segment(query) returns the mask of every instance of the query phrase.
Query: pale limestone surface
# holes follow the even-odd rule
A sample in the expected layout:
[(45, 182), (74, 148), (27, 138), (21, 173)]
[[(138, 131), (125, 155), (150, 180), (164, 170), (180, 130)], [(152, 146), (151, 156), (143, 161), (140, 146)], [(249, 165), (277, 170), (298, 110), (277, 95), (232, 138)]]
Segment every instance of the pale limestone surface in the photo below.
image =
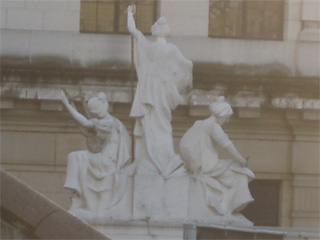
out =
[(319, 10), (320, 4), (318, 0), (303, 0), (302, 7), (303, 5), (302, 12), (302, 18), (303, 20), (318, 21), (320, 20)]
[[(114, 205), (104, 205), (110, 201), (109, 194), (96, 199), (90, 192), (90, 197), (79, 194), (78, 199), (89, 201), (88, 206), (80, 206), (73, 202), (70, 210), (76, 215), (94, 225), (109, 225), (112, 219), (119, 221), (123, 220), (161, 222), (193, 222), (212, 223), (237, 226), (249, 226), (253, 224), (238, 213), (242, 209), (253, 200), (248, 189), (248, 181), (255, 176), (246, 166), (246, 161), (235, 148), (216, 121), (222, 124), (232, 113), (231, 107), (221, 98), (209, 106), (215, 115), (211, 115), (212, 122), (220, 131), (212, 133), (206, 129), (202, 132), (192, 133), (192, 140), (185, 136), (181, 139), (181, 153), (184, 158), (186, 169), (190, 171), (179, 176), (165, 176), (151, 171), (144, 174), (127, 170), (139, 167), (139, 161), (130, 165), (123, 171), (118, 186), (111, 177), (101, 183), (100, 187), (118, 188), (122, 195)], [(222, 139), (223, 144), (236, 160), (220, 160), (213, 145), (208, 147), (212, 149), (211, 153), (195, 143), (198, 142), (206, 147), (211, 144), (210, 138), (206, 144), (200, 139), (206, 134), (218, 134), (212, 138), (216, 140)], [(83, 151), (69, 154), (68, 174), (71, 173), (73, 155), (84, 155)], [(67, 175), (67, 184), (74, 181), (69, 179), (78, 175)], [(88, 184), (90, 179), (89, 178), (78, 181), (83, 184)], [(65, 99), (65, 103), (69, 110), (68, 103)], [(199, 169), (193, 166), (200, 165)], [(189, 155), (192, 153), (196, 154), (196, 156)], [(194, 147), (200, 149), (197, 152)]]
[(157, 41), (151, 42), (136, 28), (133, 16), (134, 12), (133, 6), (128, 6), (128, 29), (134, 38), (135, 48), (134, 58), (138, 78), (138, 82), (136, 91), (130, 114), (136, 120), (134, 132), (135, 140), (135, 158), (138, 173), (158, 173), (164, 177), (167, 178), (174, 174), (184, 172), (182, 160), (179, 155), (175, 153), (173, 142), (171, 121), (172, 119), (172, 111), (183, 101), (181, 93), (192, 86), (192, 69), (193, 65), (191, 61), (184, 57), (177, 47), (171, 43), (167, 43), (165, 37), (169, 34), (170, 30), (165, 18), (161, 17), (152, 27), (152, 34), (157, 37)]
[(133, 189), (134, 178), (129, 176), (129, 174), (125, 172), (120, 172), (122, 173), (118, 173), (116, 177), (122, 176), (121, 180), (122, 182), (121, 184), (113, 185), (114, 188), (120, 187), (122, 189), (115, 189), (122, 192), (121, 198), (118, 197), (118, 201), (114, 204), (110, 204), (106, 207), (100, 207), (105, 205), (103, 201), (110, 203), (110, 193), (108, 199), (104, 198), (99, 198), (100, 206), (99, 208), (98, 204), (95, 209), (81, 208), (74, 208), (69, 210), (78, 217), (96, 226), (102, 225), (106, 228), (106, 222), (110, 221), (111, 223), (113, 220), (120, 221), (124, 221), (133, 220)]
[(175, 222), (158, 222), (160, 221), (155, 222), (146, 220), (140, 220), (133, 221), (129, 220), (125, 221), (120, 221), (112, 220), (108, 222), (104, 222), (104, 224), (95, 224), (94, 226), (102, 232), (107, 234), (112, 239), (125, 240), (129, 239), (144, 240), (152, 240), (156, 239), (161, 240), (174, 240), (183, 239), (183, 224)]
[(5, 26), (9, 29), (24, 29), (41, 30), (43, 27), (43, 22), (38, 19), (43, 19), (44, 15), (43, 11), (31, 10), (19, 9), (15, 9), (7, 12), (7, 26)]
[(162, 175), (140, 174), (134, 175), (133, 208), (133, 214), (132, 219), (137, 220), (146, 220), (152, 222), (173, 222), (177, 223), (181, 222), (188, 223), (196, 222), (201, 223), (216, 223), (222, 225), (249, 226), (253, 224), (240, 214), (230, 215), (225, 215), (225, 216), (218, 214), (207, 207), (202, 181), (194, 175), (190, 174), (183, 176), (174, 176), (168, 179), (163, 179)]
[(73, 152), (69, 154), (68, 158), (67, 175), (64, 187), (73, 191), (70, 211), (83, 210), (95, 211), (108, 209), (119, 203), (127, 190), (128, 182), (128, 176), (122, 172), (123, 168), (129, 163), (131, 150), (131, 144), (129, 136), (125, 127), (120, 121), (109, 114), (108, 109), (109, 104), (104, 93), (99, 93), (98, 97), (94, 97), (90, 98), (85, 107), (89, 116), (88, 119), (77, 111), (74, 105), (70, 103), (64, 92), (62, 92), (62, 101), (75, 120), (77, 121), (83, 134), (87, 139), (87, 150)]
[[(310, 107), (291, 103), (281, 107), (271, 104), (276, 96), (269, 96), (266, 106), (260, 106), (260, 118), (251, 119), (240, 113), (231, 119), (225, 130), (243, 155), (249, 157), (249, 167), (255, 172), (258, 179), (281, 181), (279, 226), (319, 227), (319, 207), (315, 204), (320, 201), (316, 198), (304, 197), (304, 189), (314, 197), (319, 191), (319, 174), (318, 170), (319, 128), (319, 107)], [(170, 38), (190, 60), (235, 64), (264, 64), (273, 63), (287, 66), (297, 76), (311, 76), (319, 70), (318, 58), (319, 32), (317, 27), (306, 27), (308, 21), (318, 24), (318, 1), (294, 0), (285, 1), (285, 14), (284, 41), (272, 41), (217, 39), (207, 37), (208, 0), (197, 1), (201, 7), (190, 4), (185, 5), (183, 1), (159, 0), (161, 15), (166, 16), (175, 36)], [(58, 88), (53, 80), (54, 84), (31, 86), (26, 89), (27, 81), (13, 90), (20, 89), (25, 95), (13, 97), (10, 104), (5, 106), (1, 98), (1, 108), (7, 106), (11, 111), (3, 110), (1, 122), (2, 145), (1, 161), (2, 167), (17, 174), (21, 179), (40, 191), (54, 201), (68, 209), (69, 201), (67, 191), (60, 193), (65, 177), (67, 153), (84, 148), (85, 144), (83, 140), (69, 144), (62, 143), (59, 134), (80, 134), (71, 122), (61, 120), (59, 112), (42, 111), (38, 107), (37, 88), (48, 91)], [(130, 56), (130, 38), (125, 35), (79, 34), (79, 18), (75, 19), (74, 31), (32, 31), (33, 22), (26, 19), (17, 30), (9, 30), (17, 19), (8, 16), (20, 8), (25, 9), (26, 1), (7, 1), (1, 0), (1, 52), (3, 56), (20, 56), (32, 64), (38, 56), (49, 55), (70, 59), (70, 63), (77, 63), (80, 59), (84, 66), (103, 60), (118, 60), (129, 62)], [(174, 136), (177, 143), (195, 118), (209, 116), (208, 104), (211, 100), (207, 100), (198, 105), (193, 106), (191, 102), (187, 101), (183, 105), (187, 110), (180, 116), (174, 116), (175, 123)], [(93, 80), (91, 83), (96, 87), (87, 87), (86, 91), (103, 91), (109, 94), (112, 103), (126, 103), (125, 107), (129, 108), (131, 93), (125, 86), (111, 90), (112, 86), (95, 85), (98, 81)], [(49, 151), (45, 156), (40, 153), (42, 149), (19, 147), (14, 149), (15, 161), (11, 162), (10, 148), (4, 148), (12, 143), (23, 144), (32, 144), (20, 140), (21, 135), (30, 136), (34, 145), (44, 146), (44, 150), (54, 148), (57, 152)], [(80, 12), (80, 0), (68, 1), (68, 9)], [(184, 11), (189, 17), (188, 21), (194, 17), (192, 25), (184, 24), (180, 10)], [(9, 97), (3, 93), (7, 90), (3, 86), (18, 79), (2, 80), (2, 97)], [(59, 186), (51, 179), (50, 174), (64, 177)], [(152, 237), (154, 227), (139, 229), (146, 232), (150, 230)], [(42, 14), (38, 15), (38, 22), (43, 22)], [(51, 10), (57, 13), (65, 9), (65, 5), (62, 9)], [(301, 24), (302, 12), (304, 29), (299, 28)], [(124, 114), (118, 108), (114, 114)], [(303, 45), (296, 54), (296, 46)], [(295, 120), (291, 122), (290, 115), (295, 115)], [(301, 31), (300, 38), (296, 37), (297, 31)], [(203, 96), (193, 91), (193, 95), (200, 97)], [(64, 28), (63, 24), (57, 23), (57, 27)], [(195, 17), (200, 11), (203, 17)], [(119, 98), (117, 91), (123, 92)], [(293, 100), (284, 97), (289, 103)], [(157, 233), (163, 231), (159, 226)], [(25, 17), (34, 18), (26, 13)], [(309, 111), (305, 115), (304, 107)], [(205, 94), (212, 95), (207, 90)], [(7, 140), (6, 134), (11, 135)], [(121, 228), (117, 225), (114, 230)], [(34, 40), (41, 37), (41, 41)], [(296, 166), (292, 172), (292, 165)], [(308, 203), (312, 199), (313, 204)]]
[[(146, 219), (154, 221), (185, 221), (216, 222), (222, 224), (251, 225), (252, 223), (237, 213), (253, 200), (248, 188), (248, 181), (255, 176), (246, 166), (247, 161), (241, 156), (220, 126), (229, 118), (232, 113), (231, 106), (224, 101), (224, 97), (220, 97), (209, 106), (213, 114), (208, 120), (202, 121), (213, 125), (206, 128), (202, 127), (194, 132), (192, 127), (181, 140), (180, 151), (184, 159), (184, 167), (181, 157), (174, 151), (171, 121), (171, 113), (183, 100), (181, 93), (192, 86), (192, 62), (184, 57), (176, 46), (166, 42), (165, 38), (169, 32), (169, 27), (164, 18), (160, 18), (152, 27), (152, 32), (157, 38), (156, 42), (151, 42), (136, 28), (133, 16), (135, 10), (133, 6), (128, 7), (128, 28), (135, 41), (135, 62), (138, 78), (138, 83), (135, 96), (131, 110), (130, 116), (136, 118), (136, 123), (134, 131), (135, 139), (135, 163), (128, 167), (136, 170), (133, 179), (133, 198), (130, 205), (129, 195), (123, 198), (124, 194), (130, 192), (131, 186), (127, 184), (128, 172), (120, 174), (118, 186), (115, 179), (109, 176), (116, 171), (109, 166), (98, 186), (103, 191), (119, 188), (121, 196), (116, 202), (112, 201), (112, 194), (102, 195), (101, 191), (96, 190), (98, 196), (87, 190), (86, 185), (91, 189), (97, 188), (98, 175), (93, 174), (95, 180), (90, 183), (90, 171), (90, 163), (87, 159), (94, 158), (97, 162), (104, 161), (107, 155), (96, 155), (105, 150), (99, 146), (99, 141), (93, 145), (93, 151), (89, 146), (89, 152), (77, 152), (69, 154), (67, 179), (65, 187), (75, 189), (71, 210), (80, 217), (92, 223), (108, 220), (113, 217), (109, 211), (113, 206), (116, 214), (115, 219)], [(63, 102), (73, 116), (83, 127), (96, 129), (98, 137), (101, 130), (108, 132), (110, 127), (110, 123), (100, 123), (102, 127), (94, 127), (95, 121), (90, 122), (76, 111), (64, 95)], [(214, 146), (210, 146), (211, 140), (206, 138), (206, 133), (228, 150), (235, 160), (220, 160)], [(107, 117), (106, 112), (107, 107), (101, 103), (101, 96), (94, 100), (93, 109), (97, 109), (95, 114), (98, 118), (103, 120)], [(133, 209), (132, 216), (126, 211), (120, 213), (119, 201), (126, 201)], [(94, 172), (99, 170), (103, 172), (103, 166), (96, 165)], [(114, 149), (109, 149), (106, 153), (113, 153)], [(79, 161), (85, 162), (79, 167)], [(185, 167), (190, 172), (185, 174)], [(91, 98), (88, 103), (88, 110), (90, 106)], [(81, 202), (88, 203), (84, 207)], [(203, 139), (207, 140), (206, 144)]]
[(2, 29), (6, 28), (7, 14), (7, 12), (5, 10), (1, 9), (1, 14), (0, 12), (1, 16), (1, 24), (0, 22), (1, 29)]
[[(17, 29), (40, 30), (70, 31), (78, 31), (80, 24), (79, 17), (80, 19), (80, 1), (76, 0), (70, 1), (50, 1), (28, 0), (3, 0), (1, 2), (2, 16), (4, 21), (1, 24), (4, 29)], [(62, 21), (65, 24), (61, 24)]]
[[(139, 224), (140, 221), (148, 223), (152, 226), (154, 224), (158, 224), (158, 227), (166, 230), (170, 230), (167, 224), (195, 223), (193, 222), (201, 223), (238, 226), (252, 226), (252, 223), (246, 219), (240, 214), (226, 215), (224, 216), (216, 213), (207, 207), (202, 182), (193, 175), (179, 176), (174, 176), (168, 179), (164, 179), (160, 174), (137, 174), (129, 178), (125, 194), (118, 204), (107, 209), (96, 211), (90, 211), (82, 209), (71, 210), (75, 215), (95, 226), (99, 227), (105, 231), (111, 227), (115, 221), (118, 223), (118, 228), (125, 228), (129, 226)], [(137, 227), (134, 227), (136, 232), (135, 236), (142, 233)], [(124, 230), (121, 234), (129, 234), (128, 230)], [(113, 226), (112, 231), (117, 230)], [(119, 239), (118, 235), (115, 239)]]
[[(23, 164), (35, 164), (50, 165), (54, 163), (55, 139), (54, 134), (46, 133), (39, 133), (23, 131), (18, 132), (16, 131), (13, 132), (9, 131), (2, 131), (1, 136), (2, 139), (6, 139), (6, 141), (1, 141), (1, 157), (2, 163), (8, 162), (13, 163), (19, 162)], [(15, 149), (20, 149), (20, 151), (16, 151)]]
[[(302, 119), (300, 110), (278, 110), (273, 108), (269, 109), (262, 108), (260, 118), (254, 120), (255, 124), (252, 124), (252, 120), (233, 117), (225, 128), (235, 145), (244, 156), (249, 156), (249, 167), (255, 172), (257, 179), (269, 179), (281, 181), (280, 198), (280, 210), (279, 225), (284, 226), (317, 227), (319, 222), (317, 217), (318, 207), (315, 203), (319, 202), (316, 198), (304, 198), (304, 189), (314, 196), (319, 192), (319, 187), (318, 162), (318, 126), (315, 121)], [(59, 112), (40, 111), (35, 101), (28, 102), (23, 96), (20, 101), (16, 99), (10, 111), (17, 112), (24, 110), (23, 119), (35, 119), (21, 124), (22, 118), (17, 122), (8, 120), (7, 112), (2, 113), (7, 117), (2, 120), (2, 132), (13, 134), (10, 141), (6, 141), (6, 135), (2, 135), (2, 146), (1, 161), (3, 168), (14, 174), (22, 180), (65, 208), (69, 209), (69, 200), (67, 191), (62, 188), (65, 177), (67, 153), (85, 148), (85, 143), (71, 120), (55, 118)], [(12, 165), (8, 154), (4, 155), (4, 151), (10, 150), (6, 146), (19, 141), (22, 134), (34, 139), (32, 144), (42, 144), (57, 150), (48, 154), (37, 163), (25, 161), (35, 159), (40, 149), (30, 151), (25, 148), (18, 147), (15, 153), (20, 155)], [(174, 118), (176, 126), (174, 136), (178, 142), (188, 127), (192, 125), (195, 117), (189, 116), (190, 106), (186, 111), (179, 109)], [(194, 110), (200, 113), (195, 118), (203, 118), (209, 115), (208, 106), (202, 105), (194, 106)], [(127, 227), (115, 227), (111, 224), (104, 227), (113, 233), (120, 232), (126, 235)], [(150, 233), (155, 234), (161, 232), (163, 228), (150, 227), (154, 224), (149, 222)], [(115, 108), (114, 113), (117, 117), (123, 113), (123, 109)], [(51, 135), (53, 140), (47, 142), (47, 134)], [(60, 180), (52, 180), (51, 175), (56, 176)], [(292, 175), (292, 167), (294, 159), (295, 170)], [(305, 202), (310, 200), (314, 202), (311, 206)], [(146, 228), (140, 227), (141, 232), (146, 232)], [(38, 132), (39, 138), (32, 137)], [(30, 144), (24, 140), (23, 144)], [(294, 202), (296, 209), (292, 209)], [(135, 232), (137, 228), (129, 230)], [(74, 93), (79, 89), (76, 86)], [(294, 143), (295, 148), (291, 149)], [(49, 120), (48, 116), (53, 116)], [(202, 112), (203, 108), (207, 111)]]
[(243, 227), (252, 226), (253, 224), (241, 214), (237, 213), (230, 215), (224, 215), (218, 214), (214, 211), (207, 205), (207, 200), (204, 192), (205, 187), (202, 180), (193, 175), (190, 179), (189, 201), (188, 220), (187, 222), (191, 222), (206, 223), (230, 226), (241, 226)]
[[(182, 138), (180, 144), (180, 151), (185, 163), (185, 167), (190, 173), (194, 174), (196, 179), (203, 185), (203, 194), (205, 197), (205, 203), (208, 207), (208, 211), (212, 210), (223, 216), (230, 216), (237, 213), (245, 207), (249, 202), (254, 201), (248, 188), (248, 182), (256, 176), (247, 167), (247, 160), (242, 157), (221, 127), (229, 118), (233, 113), (230, 105), (224, 99), (224, 97), (220, 97), (209, 106), (212, 114), (208, 119), (196, 121), (194, 125), (188, 130)], [(219, 145), (224, 148), (232, 155), (233, 159), (221, 159), (218, 154), (217, 147)]]
[[(299, 73), (308, 76), (319, 76), (319, 71), (314, 71), (319, 67), (318, 56), (318, 45), (312, 46), (313, 41), (319, 41), (319, 28), (309, 29), (306, 23), (311, 22), (318, 24), (319, 18), (319, 2), (315, 0), (303, 0), (285, 1), (284, 32), (284, 41), (262, 41), (207, 38), (209, 5), (209, 0), (195, 1), (172, 1), (162, 0), (159, 4), (161, 15), (167, 18), (171, 25), (174, 34), (172, 41), (184, 52), (185, 56), (195, 61), (216, 62), (227, 64), (247, 64), (251, 65), (280, 64), (290, 69), (291, 73), (295, 75)], [(54, 2), (35, 0), (31, 1), (1, 1), (1, 20), (2, 30), (27, 30), (33, 33), (38, 32), (32, 30), (46, 30), (40, 32), (48, 37), (47, 42), (54, 37), (52, 36), (61, 33), (67, 35), (72, 34), (76, 39), (69, 40), (76, 45), (83, 45), (72, 51), (76, 56), (80, 55), (84, 66), (106, 58), (113, 60), (120, 60), (127, 63), (130, 61), (130, 42), (128, 36), (119, 36), (113, 35), (105, 36), (101, 35), (95, 36), (95, 39), (104, 38), (104, 42), (96, 41), (88, 41), (86, 34), (79, 34), (80, 0)], [(114, 51), (110, 50), (105, 55), (105, 50), (110, 45), (105, 43), (113, 38), (117, 38), (112, 45)], [(1, 43), (4, 54), (8, 47), (3, 38)], [(86, 51), (84, 44), (91, 45), (92, 52)], [(126, 41), (126, 47), (116, 47), (120, 42)], [(26, 33), (22, 40), (27, 42), (29, 33)], [(57, 44), (47, 44), (48, 50)], [(307, 39), (312, 39), (312, 41), (300, 42)], [(300, 49), (296, 55), (296, 47)], [(45, 55), (42, 50), (40, 56)], [(65, 56), (59, 53), (60, 58)], [(65, 24), (60, 24), (61, 20)], [(184, 36), (183, 40), (180, 36)], [(122, 54), (125, 50), (126, 54)]]
[(133, 198), (134, 209), (133, 216), (137, 219), (147, 219), (161, 221), (185, 221), (189, 219), (189, 213), (190, 206), (188, 201), (190, 193), (192, 192), (189, 186), (189, 177), (187, 176), (172, 177), (168, 179), (164, 179), (161, 175), (155, 174), (137, 174), (134, 179), (134, 200)]

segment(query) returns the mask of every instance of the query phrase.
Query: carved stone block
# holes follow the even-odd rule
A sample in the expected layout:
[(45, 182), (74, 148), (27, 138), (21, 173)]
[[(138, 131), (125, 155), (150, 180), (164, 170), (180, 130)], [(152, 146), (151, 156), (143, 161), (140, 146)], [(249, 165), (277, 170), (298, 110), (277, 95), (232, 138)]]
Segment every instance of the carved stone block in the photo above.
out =
[(166, 180), (160, 175), (141, 175), (143, 174), (134, 176), (134, 210), (133, 215), (135, 219), (149, 219), (156, 220), (185, 219), (187, 218), (188, 208), (189, 182), (189, 178), (186, 176), (172, 177)]

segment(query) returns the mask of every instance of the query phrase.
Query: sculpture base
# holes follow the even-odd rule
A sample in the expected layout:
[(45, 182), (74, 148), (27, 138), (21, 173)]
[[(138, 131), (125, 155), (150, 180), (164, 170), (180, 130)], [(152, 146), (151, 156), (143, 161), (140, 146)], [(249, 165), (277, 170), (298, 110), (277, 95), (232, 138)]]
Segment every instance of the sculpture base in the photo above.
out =
[(105, 224), (93, 224), (93, 226), (114, 240), (126, 240), (130, 239), (135, 240), (151, 240), (155, 239), (168, 240), (183, 240), (183, 224), (175, 222), (169, 222), (147, 221), (137, 220), (121, 221), (106, 219)]
[(183, 223), (189, 223), (214, 224), (218, 225), (247, 227), (254, 225), (240, 214), (225, 216), (219, 214), (215, 212), (206, 205), (202, 186), (199, 180), (193, 178), (189, 175), (173, 177), (165, 180), (161, 175), (153, 174), (139, 174), (130, 178), (127, 191), (123, 198), (118, 204), (112, 208), (103, 211), (91, 212), (78, 209), (72, 213), (91, 224), (114, 239), (154, 239), (155, 235), (162, 239), (183, 239)]
[(146, 219), (156, 221), (184, 221), (188, 220), (189, 179), (189, 177), (187, 176), (172, 177), (166, 180), (160, 175), (151, 175), (146, 174), (142, 175), (135, 175), (134, 182), (133, 215), (135, 219)]
[(70, 210), (72, 214), (90, 223), (95, 224), (100, 224), (101, 222), (105, 222), (106, 219), (112, 219), (125, 220), (130, 219), (132, 218), (132, 214), (133, 192), (132, 193), (133, 187), (133, 177), (132, 177), (127, 176), (127, 181), (125, 185), (126, 190), (123, 196), (117, 204), (107, 209), (103, 210), (98, 209), (95, 211), (91, 211), (86, 209), (78, 208), (80, 209)]

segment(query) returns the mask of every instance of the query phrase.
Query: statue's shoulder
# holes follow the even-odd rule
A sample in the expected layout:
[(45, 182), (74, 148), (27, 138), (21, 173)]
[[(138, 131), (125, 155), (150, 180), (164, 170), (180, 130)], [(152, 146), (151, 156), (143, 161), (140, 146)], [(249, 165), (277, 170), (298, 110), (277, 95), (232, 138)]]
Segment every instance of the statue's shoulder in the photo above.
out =
[(172, 51), (180, 51), (177, 46), (172, 43), (168, 42), (167, 43), (167, 49), (168, 49)]
[(207, 130), (205, 131), (212, 132), (210, 133), (216, 135), (220, 135), (224, 132), (220, 124), (219, 124), (212, 119), (205, 119), (207, 120), (203, 120), (204, 128)]
[(205, 120), (199, 120), (195, 121), (192, 127), (191, 127), (196, 134), (200, 134), (200, 133), (208, 131), (209, 128), (210, 130), (210, 123), (206, 120), (208, 119), (203, 119)]

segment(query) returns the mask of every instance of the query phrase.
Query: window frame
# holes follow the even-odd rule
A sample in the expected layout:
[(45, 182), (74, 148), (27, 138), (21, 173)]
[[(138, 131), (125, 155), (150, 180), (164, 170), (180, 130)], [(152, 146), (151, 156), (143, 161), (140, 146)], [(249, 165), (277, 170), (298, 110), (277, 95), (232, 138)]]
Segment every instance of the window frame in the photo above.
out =
[[(128, 3), (138, 1), (138, 2), (142, 0), (114, 0), (114, 22), (113, 26), (114, 30), (110, 31), (105, 31), (97, 30), (98, 24), (98, 2), (102, 2), (103, 4), (103, 0), (80, 0), (80, 17), (79, 21), (80, 21), (79, 31), (80, 33), (101, 34), (120, 34), (127, 35), (130, 33), (127, 31), (120, 31), (119, 29), (120, 13), (120, 7), (121, 3), (125, 3), (126, 2)], [(95, 25), (96, 30), (83, 30), (81, 27), (82, 23), (81, 25), (82, 17), (81, 19), (82, 3), (85, 2), (96, 2), (95, 19), (96, 20)], [(154, 2), (153, 5), (152, 15), (153, 14), (152, 24), (157, 20), (158, 14), (158, 0), (149, 0)], [(138, 28), (140, 27), (138, 25), (137, 27), (140, 31), (146, 35), (151, 35), (151, 25), (148, 31), (149, 32), (142, 31)], [(137, 17), (137, 14), (135, 14), (134, 16), (135, 20)], [(136, 24), (137, 24), (137, 20), (136, 19)]]
[(249, 40), (256, 40), (277, 41), (283, 41), (284, 39), (284, 33), (285, 33), (284, 29), (285, 23), (285, 14), (286, 0), (278, 0), (281, 1), (281, 9), (279, 10), (281, 22), (279, 22), (281, 31), (278, 38), (270, 38), (272, 37), (267, 38), (262, 36), (263, 37), (254, 37), (248, 36), (247, 29), (247, 10), (248, 12), (247, 3), (249, 1), (256, 1), (254, 0), (243, 0), (242, 17), (242, 32), (241, 36), (234, 36), (220, 35), (216, 35), (210, 34), (210, 30), (211, 24), (214, 24), (210, 17), (210, 10), (211, 12), (210, 6), (210, 2), (216, 0), (209, 0), (209, 14), (208, 19), (209, 17), (208, 32), (208, 37), (212, 38), (225, 39)]

